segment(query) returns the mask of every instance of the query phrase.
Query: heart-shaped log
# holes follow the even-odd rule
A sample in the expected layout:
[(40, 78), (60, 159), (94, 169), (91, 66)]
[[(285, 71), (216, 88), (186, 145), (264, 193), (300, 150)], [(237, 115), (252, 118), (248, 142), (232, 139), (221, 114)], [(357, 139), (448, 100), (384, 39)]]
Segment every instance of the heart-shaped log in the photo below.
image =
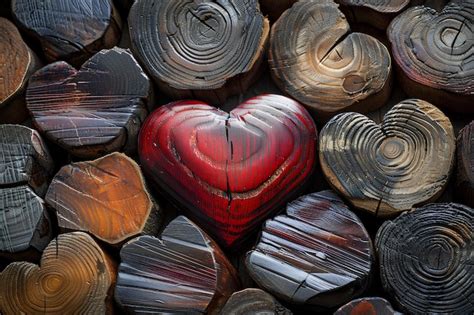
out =
[(247, 289), (234, 293), (227, 301), (220, 314), (225, 315), (235, 315), (258, 314), (288, 315), (293, 313), (281, 305), (276, 299), (266, 292), (259, 289), (251, 288), (247, 288)]
[(75, 64), (79, 64), (90, 56), (104, 48), (111, 48), (117, 43), (120, 37), (121, 25), (120, 17), (116, 11), (111, 0), (56, 0), (52, 1), (44, 0), (33, 1), (27, 0), (12, 0), (12, 12), (15, 19), (24, 30), (41, 44), (44, 54), (48, 61), (65, 60)]
[(277, 0), (279, 1), (271, 0), (259, 0), (259, 1), (263, 15), (268, 15), (271, 21), (273, 22), (277, 20), (281, 15), (284, 11), (291, 7), (298, 0)]
[(62, 167), (52, 180), (45, 199), (48, 204), (56, 210), (59, 227), (68, 230), (75, 230), (86, 231), (109, 244), (117, 244), (131, 237), (141, 234), (155, 234), (159, 229), (161, 218), (158, 207), (154, 205), (146, 189), (142, 175), (138, 165), (124, 154), (118, 153), (114, 153), (93, 161), (75, 163)]
[(338, 309), (333, 315), (402, 315), (402, 313), (396, 312), (388, 301), (382, 298), (378, 297), (369, 297), (367, 298), (362, 298), (354, 300), (346, 304)]
[(137, 136), (142, 122), (147, 114), (146, 103), (150, 93), (151, 86), (148, 79), (137, 62), (129, 51), (119, 48), (114, 48), (110, 50), (103, 50), (95, 55), (84, 64), (79, 71), (62, 61), (51, 64), (41, 69), (32, 76), (27, 89), (27, 105), (33, 117), (35, 125), (51, 140), (55, 142), (72, 154), (82, 158), (95, 158), (114, 151), (120, 150), (133, 151), (136, 147)]
[(302, 185), (311, 173), (315, 163), (315, 144), (317, 133), (314, 123), (306, 110), (296, 102), (286, 97), (275, 95), (263, 95), (248, 100), (228, 113), (198, 101), (180, 101), (163, 106), (151, 114), (144, 124), (139, 137), (139, 151), (141, 164), (146, 174), (168, 194), (225, 247), (230, 247), (242, 240), (269, 215), (290, 198)]
[(474, 207), (474, 120), (469, 125), (465, 126), (460, 132), (457, 141), (457, 165), (456, 188), (457, 196), (463, 204)]
[(230, 95), (244, 93), (257, 78), (260, 73), (259, 69), (264, 57), (270, 28), (268, 20), (260, 13), (258, 0), (214, 0), (164, 0), (160, 1), (148, 0), (137, 0), (130, 11), (129, 18), (130, 35), (134, 52), (158, 85), (161, 90), (176, 99), (195, 98), (211, 102), (222, 103)]
[(346, 12), (349, 19), (356, 23), (366, 23), (385, 31), (392, 19), (410, 4), (410, 0), (335, 0), (343, 6), (342, 8)]
[(399, 71), (400, 84), (408, 95), (424, 99), (447, 110), (459, 112), (474, 113), (474, 35), (473, 31), (474, 11), (474, 1), (452, 1), (440, 12), (426, 6), (418, 6), (405, 11), (392, 21), (387, 31), (392, 48), (393, 57)]
[(112, 307), (110, 295), (115, 279), (115, 267), (110, 259), (90, 236), (81, 232), (60, 235), (50, 243), (43, 253), (40, 266), (25, 262), (10, 263), (0, 275), (0, 312), (5, 315), (16, 314), (101, 314), (110, 313)]
[(5, 18), (0, 18), (0, 123), (19, 123), (23, 121), (27, 118), (27, 112), (23, 97), (24, 88), (31, 74), (39, 67), (40, 63), (35, 54), (27, 47), (15, 25)]
[(361, 221), (348, 208), (336, 194), (329, 190), (300, 197), (287, 205), (285, 214), (266, 221), (259, 241), (254, 249), (247, 253), (246, 264), (249, 273), (258, 285), (280, 298), (292, 303), (321, 308), (331, 308), (343, 304), (364, 291), (368, 285), (374, 258), (370, 238)]
[(378, 125), (367, 117), (356, 113), (344, 113), (340, 114), (327, 123), (321, 132), (319, 147), (319, 155), (323, 173), (330, 184), (356, 207), (367, 211), (378, 216), (386, 217), (410, 209), (414, 206), (435, 200), (443, 191), (447, 184), (454, 162), (455, 143), (453, 128), (448, 118), (438, 109), (425, 101), (412, 99), (404, 101), (393, 107), (384, 117), (382, 124)]
[(404, 213), (392, 221), (385, 222), (378, 231), (375, 242), (380, 264), (380, 273), (383, 287), (408, 314), (474, 314), (474, 288), (473, 284), (474, 274), (473, 256), (474, 248), (474, 210), (464, 205), (451, 203), (452, 204), (431, 204), (410, 212)]
[(332, 0), (301, 0), (285, 11), (272, 28), (270, 43), (269, 58), (272, 76), (276, 84), (284, 91), (316, 112), (319, 118), (327, 119), (339, 112), (350, 110), (366, 112), (377, 108), (385, 104), (389, 96), (391, 88), (391, 61), (389, 53), (386, 47), (376, 39), (368, 35), (360, 33), (351, 33), (349, 25), (344, 16)]
[(198, 314), (207, 313), (216, 314), (232, 293), (238, 289), (239, 283), (236, 271), (213, 240), (208, 237), (198, 226), (183, 216), (179, 216), (168, 225), (159, 238), (148, 236), (137, 237), (124, 245), (120, 253), (121, 259), (115, 293), (115, 299), (124, 310), (131, 313), (175, 313)]

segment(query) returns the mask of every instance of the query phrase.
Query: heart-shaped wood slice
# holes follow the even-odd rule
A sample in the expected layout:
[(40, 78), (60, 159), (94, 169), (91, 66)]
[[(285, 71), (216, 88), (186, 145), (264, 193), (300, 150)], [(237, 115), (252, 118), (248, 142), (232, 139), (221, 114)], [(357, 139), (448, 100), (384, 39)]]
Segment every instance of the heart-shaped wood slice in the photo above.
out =
[(367, 117), (357, 113), (344, 113), (340, 114), (327, 123), (321, 132), (319, 147), (319, 154), (322, 170), (329, 183), (355, 206), (368, 211), (378, 216), (387, 216), (411, 209), (414, 206), (435, 200), (442, 192), (446, 186), (453, 166), (455, 149), (454, 132), (450, 120), (438, 109), (425, 101), (412, 99), (401, 102), (392, 108), (384, 117), (382, 124), (378, 125)]
[(27, 90), (27, 105), (32, 115), (34, 123), (41, 132), (72, 154), (82, 158), (95, 158), (110, 152), (120, 150), (126, 150), (133, 151), (136, 147), (137, 136), (141, 125), (147, 114), (146, 103), (151, 88), (149, 80), (129, 51), (119, 48), (114, 48), (110, 50), (103, 50), (92, 57), (78, 70), (63, 61), (51, 64), (39, 70), (31, 77)]
[(146, 174), (190, 214), (198, 222), (224, 246), (229, 247), (234, 245), (245, 237), (276, 209), (290, 199), (312, 172), (315, 162), (315, 143), (317, 132), (314, 123), (306, 110), (296, 102), (286, 97), (275, 95), (263, 95), (248, 100), (229, 113), (224, 112), (199, 101), (185, 101), (172, 103), (162, 107), (150, 115), (142, 128), (139, 139), (139, 151), (141, 163)]
[(131, 313), (175, 313), (198, 314), (205, 313), (216, 314), (231, 294), (239, 288), (239, 283), (236, 271), (213, 240), (208, 237), (200, 228), (184, 216), (179, 216), (168, 225), (159, 238), (148, 236), (140, 236), (125, 244), (120, 252), (121, 260), (115, 292), (115, 299), (124, 310)]

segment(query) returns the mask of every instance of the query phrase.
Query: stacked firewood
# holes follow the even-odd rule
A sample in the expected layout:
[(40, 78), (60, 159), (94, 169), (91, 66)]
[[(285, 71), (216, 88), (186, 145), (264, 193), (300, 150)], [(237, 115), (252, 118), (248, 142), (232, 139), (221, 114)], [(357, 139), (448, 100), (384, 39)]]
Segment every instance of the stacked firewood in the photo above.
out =
[(10, 0), (0, 4), (0, 314), (293, 314), (433, 314), (474, 314), (474, 0), (429, 1), (413, 0)]

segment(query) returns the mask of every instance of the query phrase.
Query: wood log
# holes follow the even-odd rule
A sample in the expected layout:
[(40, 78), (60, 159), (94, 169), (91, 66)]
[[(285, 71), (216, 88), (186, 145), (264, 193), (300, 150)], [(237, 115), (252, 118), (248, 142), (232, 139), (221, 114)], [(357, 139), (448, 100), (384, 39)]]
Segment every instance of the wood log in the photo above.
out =
[(23, 121), (27, 118), (28, 114), (24, 100), (24, 91), (28, 80), (31, 74), (39, 68), (41, 63), (32, 50), (25, 43), (15, 25), (5, 18), (0, 18), (0, 123), (19, 123)]
[(461, 130), (457, 139), (457, 157), (456, 196), (462, 203), (471, 207), (474, 207), (474, 121), (473, 121)]
[(380, 264), (380, 273), (383, 287), (406, 312), (412, 314), (474, 314), (474, 292), (473, 279), (474, 275), (473, 254), (474, 209), (460, 204), (437, 203), (425, 206), (403, 214), (392, 221), (385, 222), (378, 231), (375, 242)]
[(315, 142), (317, 138), (316, 128), (308, 112), (298, 103), (291, 99), (276, 95), (262, 95), (246, 101), (229, 113), (217, 109), (199, 101), (184, 101), (167, 104), (152, 113), (144, 124), (139, 137), (139, 152), (141, 164), (145, 173), (164, 192), (225, 247), (238, 248), (263, 221), (302, 189), (303, 185), (313, 171), (315, 159)]
[(204, 1), (200, 0), (165, 0), (157, 2), (153, 0), (138, 0), (132, 7), (129, 16), (130, 35), (134, 52), (156, 82), (161, 91), (176, 99), (198, 99), (215, 104), (224, 102), (227, 97), (234, 94), (242, 93), (258, 78), (260, 67), (264, 58), (270, 27), (268, 21), (260, 12), (257, 0)]
[(349, 25), (344, 16), (332, 0), (303, 0), (296, 3), (282, 15), (272, 28), (269, 53), (269, 60), (272, 76), (279, 88), (307, 106), (311, 110), (317, 114), (317, 119), (326, 120), (341, 111), (354, 111), (367, 112), (376, 109), (385, 104), (389, 97), (391, 89), (391, 61), (388, 49), (376, 39), (366, 34), (358, 33), (351, 33)]
[(394, 107), (385, 115), (382, 123), (378, 125), (365, 116), (355, 113), (342, 113), (332, 119), (322, 130), (319, 145), (319, 154), (322, 170), (330, 185), (355, 206), (379, 217), (385, 217), (397, 214), (418, 205), (436, 200), (446, 187), (454, 163), (455, 141), (453, 128), (449, 119), (438, 109), (425, 101), (412, 99), (403, 101)]
[(48, 61), (65, 60), (75, 65), (79, 65), (94, 54), (104, 48), (111, 48), (120, 40), (121, 19), (111, 0), (62, 0), (48, 1), (12, 0), (12, 14), (17, 23), (23, 30), (40, 43), (45, 57)]
[(354, 300), (346, 304), (338, 309), (333, 315), (402, 315), (402, 313), (395, 311), (387, 300), (379, 297), (368, 297)]
[(381, 30), (386, 30), (392, 19), (410, 5), (410, 0), (336, 0), (337, 3), (341, 4), (341, 8), (351, 22), (356, 23), (365, 23), (373, 26)]
[(370, 237), (361, 222), (336, 194), (330, 190), (303, 196), (288, 204), (286, 214), (267, 220), (263, 228), (262, 235), (255, 248), (247, 253), (246, 264), (249, 273), (259, 286), (290, 303), (304, 305), (325, 309), (335, 307), (347, 302), (364, 291), (368, 286), (374, 258)]
[(159, 238), (148, 236), (141, 236), (134, 239), (124, 245), (120, 253), (121, 257), (115, 294), (115, 299), (124, 310), (131, 313), (176, 313), (199, 314), (203, 313), (216, 314), (231, 294), (239, 288), (239, 282), (235, 270), (214, 241), (207, 236), (199, 227), (183, 216), (179, 216), (168, 225)]
[(279, 1), (271, 0), (259, 0), (261, 10), (263, 14), (268, 16), (270, 20), (270, 21), (274, 22), (280, 17), (282, 13), (293, 5), (298, 0), (277, 0)]
[(107, 255), (88, 234), (80, 232), (60, 235), (50, 243), (43, 253), (40, 265), (23, 262), (11, 263), (0, 275), (0, 310), (4, 315), (17, 314), (100, 314), (111, 313), (111, 301), (108, 297), (112, 292), (115, 279), (115, 267)]
[(474, 40), (472, 25), (474, 18), (474, 1), (453, 1), (444, 7), (441, 13), (427, 6), (421, 6), (408, 9), (393, 20), (387, 31), (392, 48), (393, 57), (397, 66), (400, 84), (407, 94), (412, 97), (422, 98), (446, 110), (465, 113), (474, 113), (474, 55), (472, 51)]
[(223, 315), (234, 315), (257, 314), (291, 315), (293, 313), (289, 310), (281, 305), (274, 297), (262, 290), (253, 288), (247, 288), (247, 289), (233, 293), (224, 306), (220, 314)]
[(151, 84), (139, 65), (129, 51), (116, 47), (110, 50), (103, 50), (92, 57), (78, 70), (62, 61), (51, 64), (41, 69), (32, 76), (27, 89), (27, 104), (37, 128), (51, 140), (72, 154), (78, 157), (92, 159), (117, 150), (123, 150), (130, 153), (135, 151), (138, 133), (142, 123), (147, 114), (146, 104), (151, 92)]
[(47, 193), (45, 200), (56, 212), (59, 227), (66, 230), (76, 230), (89, 232), (99, 239), (109, 244), (117, 245), (127, 239), (140, 234), (157, 234), (162, 216), (157, 205), (155, 206), (145, 186), (144, 180), (139, 167), (133, 160), (121, 153), (113, 153), (93, 161), (75, 163), (62, 167), (53, 179)]

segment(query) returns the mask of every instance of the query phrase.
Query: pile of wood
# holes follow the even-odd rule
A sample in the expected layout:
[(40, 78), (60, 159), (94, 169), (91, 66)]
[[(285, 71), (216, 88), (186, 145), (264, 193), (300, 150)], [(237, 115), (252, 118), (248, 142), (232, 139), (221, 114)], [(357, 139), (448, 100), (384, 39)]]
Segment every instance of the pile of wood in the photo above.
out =
[(314, 314), (425, 314), (474, 314), (474, 0), (245, 0), (8, 0), (0, 2), (0, 314)]

